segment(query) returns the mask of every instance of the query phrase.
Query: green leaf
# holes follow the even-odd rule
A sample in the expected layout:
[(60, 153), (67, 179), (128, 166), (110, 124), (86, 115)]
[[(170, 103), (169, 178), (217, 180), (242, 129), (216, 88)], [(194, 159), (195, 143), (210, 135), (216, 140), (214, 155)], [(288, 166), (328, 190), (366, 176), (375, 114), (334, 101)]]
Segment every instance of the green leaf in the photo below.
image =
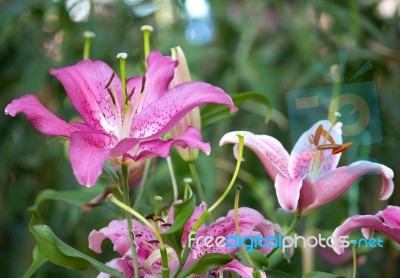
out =
[(32, 263), (23, 275), (23, 278), (28, 278), (33, 276), (36, 272), (47, 260), (40, 252), (38, 249), (38, 246), (35, 246), (32, 253), (33, 261)]
[(91, 188), (82, 187), (76, 190), (61, 191), (57, 191), (52, 189), (43, 190), (36, 198), (35, 202), (29, 209), (30, 212), (38, 212), (39, 207), (42, 202), (50, 200), (55, 201), (64, 201), (75, 207), (80, 208), (105, 190), (105, 185), (98, 184)]
[[(262, 269), (266, 267), (268, 267), (268, 261), (266, 255), (260, 251), (256, 249), (254, 249), (246, 254), (250, 255), (249, 256), (254, 265), (257, 269)], [(243, 252), (241, 251), (240, 251), (236, 253), (236, 255), (239, 259), (242, 264), (250, 267), (250, 266)]]
[(181, 254), (182, 248), (182, 244), (181, 239), (184, 227), (187, 222), (192, 215), (196, 205), (196, 200), (193, 193), (189, 187), (189, 197), (184, 202), (178, 204), (174, 204), (174, 221), (173, 225), (169, 228), (167, 232), (161, 234), (161, 236), (166, 244), (167, 244), (173, 248), (177, 254)]
[(178, 277), (181, 278), (190, 276), (192, 274), (204, 274), (213, 269), (219, 267), (228, 263), (234, 259), (231, 255), (215, 253), (210, 253), (203, 256), (191, 266), (187, 269), (179, 274)]
[(274, 270), (264, 270), (265, 273), (268, 278), (297, 278), (296, 276), (283, 272)]
[(103, 171), (101, 176), (100, 177), (100, 178), (103, 177), (107, 180), (109, 180), (114, 183), (117, 184), (118, 184), (119, 180), (119, 177), (115, 170), (109, 163), (105, 163), (103, 167)]
[(341, 276), (329, 273), (314, 271), (315, 272), (310, 272), (306, 274), (303, 275), (302, 278), (346, 278), (343, 276)]
[[(202, 127), (205, 128), (211, 125), (216, 122), (230, 117), (235, 114), (230, 113), (229, 109), (225, 106), (221, 105), (211, 104), (202, 108), (201, 112), (202, 120)], [(245, 103), (249, 101), (253, 101), (264, 105), (268, 108), (265, 117), (266, 121), (269, 120), (271, 103), (268, 97), (261, 93), (257, 92), (244, 92), (231, 96), (234, 103), (238, 108), (242, 107)]]
[(99, 271), (109, 274), (115, 277), (124, 278), (123, 274), (115, 269), (111, 268), (100, 262), (82, 253), (63, 242), (56, 236), (48, 226), (40, 224), (35, 225), (33, 224), (35, 220), (33, 215), (29, 228), (36, 240), (40, 256), (55, 264), (68, 268), (76, 270), (84, 270), (92, 266)]
[(281, 208), (279, 208), (276, 210), (275, 217), (275, 222), (280, 225), (279, 226), (283, 228), (285, 227), (289, 227), (293, 222), (296, 216), (295, 215), (293, 212), (285, 210)]

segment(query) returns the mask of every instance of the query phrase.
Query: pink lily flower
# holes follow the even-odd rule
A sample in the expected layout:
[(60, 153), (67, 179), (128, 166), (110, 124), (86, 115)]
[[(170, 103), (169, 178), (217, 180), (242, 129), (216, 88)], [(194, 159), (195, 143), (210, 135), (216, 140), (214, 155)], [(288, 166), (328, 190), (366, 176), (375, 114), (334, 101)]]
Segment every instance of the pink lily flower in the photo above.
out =
[[(182, 238), (182, 245), (184, 247), (189, 237), (191, 237), (192, 247), (188, 260), (183, 269), (190, 267), (196, 261), (205, 254), (214, 253), (232, 254), (240, 250), (240, 247), (232, 248), (226, 247), (206, 247), (201, 239), (197, 242), (200, 236), (212, 236), (214, 239), (206, 244), (214, 244), (217, 237), (220, 236), (228, 237), (237, 233), (234, 222), (234, 210), (229, 211), (226, 217), (222, 217), (207, 227), (203, 224), (195, 235), (190, 235), (190, 230), (199, 217), (205, 210), (205, 204), (203, 203), (196, 207), (194, 213), (185, 225)], [(104, 239), (109, 238), (114, 245), (114, 251), (118, 252), (121, 257), (113, 260), (106, 264), (117, 269), (123, 273), (129, 278), (134, 276), (133, 269), (131, 262), (131, 252), (127, 224), (125, 220), (114, 220), (106, 227), (98, 231), (94, 230), (89, 234), (89, 248), (97, 253), (101, 253), (101, 245)], [(133, 231), (135, 238), (140, 277), (161, 277), (161, 261), (158, 243), (155, 236), (149, 228), (133, 220)], [(242, 237), (245, 236), (256, 236), (259, 234), (265, 238), (275, 235), (275, 231), (279, 231), (279, 228), (266, 219), (258, 212), (250, 208), (243, 207), (238, 209), (238, 220)], [(212, 274), (217, 274), (221, 271), (229, 271), (234, 272), (244, 277), (252, 278), (253, 269), (242, 264), (238, 260), (234, 260), (220, 268), (211, 271)], [(174, 273), (179, 265), (179, 260), (176, 253), (171, 248), (167, 247), (167, 250), (170, 269), (170, 273)], [(167, 223), (173, 223), (173, 213), (171, 209), (166, 219)], [(268, 254), (272, 248), (266, 247), (260, 250)], [(168, 230), (168, 225), (163, 224), (161, 228), (163, 232)], [(98, 277), (110, 277), (101, 272)], [(209, 277), (205, 275), (199, 275), (195, 277)], [(260, 277), (266, 277), (263, 273)]]
[(120, 79), (108, 65), (101, 61), (84, 60), (75, 65), (59, 69), (51, 69), (50, 73), (59, 79), (72, 103), (83, 119), (83, 123), (68, 123), (56, 116), (43, 106), (33, 94), (26, 95), (11, 102), (5, 109), (6, 114), (13, 116), (19, 113), (24, 113), (29, 121), (38, 131), (50, 136), (61, 136), (70, 138), (70, 159), (73, 171), (80, 184), (90, 186), (94, 185), (102, 170), (103, 164), (109, 159), (117, 163), (127, 163), (146, 159), (153, 156), (168, 157), (172, 146), (195, 147), (208, 154), (210, 150), (210, 145), (202, 142), (200, 132), (191, 126), (179, 137), (168, 140), (161, 140), (161, 136), (166, 133), (183, 117), (194, 108), (203, 104), (210, 103), (227, 104), (232, 112), (237, 110), (229, 96), (221, 89), (203, 82), (189, 82), (167, 89), (173, 77), (176, 64), (170, 57), (164, 57), (158, 52), (152, 52), (147, 59), (148, 69), (144, 76), (127, 79), (127, 94), (122, 92)]
[(367, 173), (379, 173), (382, 177), (382, 188), (380, 194), (381, 199), (388, 199), (393, 191), (393, 171), (384, 165), (367, 161), (358, 161), (347, 166), (337, 167), (342, 151), (349, 147), (351, 143), (342, 144), (341, 123), (332, 124), (326, 120), (322, 120), (313, 125), (310, 129), (303, 133), (296, 143), (290, 155), (278, 140), (268, 135), (256, 135), (246, 131), (236, 131), (225, 134), (220, 141), (220, 145), (231, 143), (235, 144), (234, 153), (236, 157), (238, 140), (237, 134), (242, 134), (244, 138), (244, 145), (251, 149), (259, 158), (275, 185), (278, 201), (282, 208), (302, 214), (307, 213), (333, 200), (345, 192), (351, 185), (355, 181)]
[[(388, 236), (398, 243), (400, 243), (400, 207), (396, 206), (387, 206), (384, 210), (380, 211), (375, 215), (357, 215), (349, 217), (345, 222), (334, 230), (332, 237), (337, 239), (343, 236), (347, 236), (353, 231), (361, 228), (361, 231), (364, 237), (368, 239), (372, 238), (374, 234), (374, 230), (377, 230)], [(343, 254), (344, 248), (336, 241), (334, 241), (333, 249), (338, 255)]]

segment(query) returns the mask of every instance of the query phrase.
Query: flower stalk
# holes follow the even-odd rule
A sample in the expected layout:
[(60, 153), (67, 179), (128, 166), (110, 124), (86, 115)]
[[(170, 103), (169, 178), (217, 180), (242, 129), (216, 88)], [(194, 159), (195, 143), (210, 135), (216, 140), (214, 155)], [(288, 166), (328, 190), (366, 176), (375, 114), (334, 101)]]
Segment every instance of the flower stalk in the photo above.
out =
[[(132, 263), (134, 271), (135, 278), (138, 278), (139, 276), (138, 264), (137, 257), (136, 247), (134, 243), (134, 236), (132, 224), (132, 219), (131, 215), (127, 212), (126, 213), (127, 223), (128, 227), (129, 235), (130, 246), (132, 251)], [(123, 184), (123, 190), (124, 202), (127, 207), (130, 207), (129, 186), (128, 175), (128, 166), (124, 165), (121, 165)]]
[(198, 176), (197, 170), (195, 165), (194, 162), (188, 162), (190, 170), (196, 190), (202, 202), (203, 201), (205, 204), (206, 202), (205, 194), (204, 194), (200, 180)]

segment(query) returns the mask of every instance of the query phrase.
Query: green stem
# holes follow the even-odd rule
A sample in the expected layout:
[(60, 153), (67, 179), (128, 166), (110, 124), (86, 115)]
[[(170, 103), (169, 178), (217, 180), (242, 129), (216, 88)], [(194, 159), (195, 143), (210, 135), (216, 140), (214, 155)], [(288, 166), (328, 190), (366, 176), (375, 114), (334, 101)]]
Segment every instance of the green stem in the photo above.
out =
[[(230, 182), (228, 186), (224, 192), (218, 200), (208, 209), (202, 213), (202, 214), (193, 226), (190, 232), (196, 232), (204, 222), (211, 214), (212, 210), (214, 210), (224, 199), (227, 195), (231, 189), (236, 180), (240, 167), (242, 160), (243, 155), (244, 139), (243, 135), (237, 135), (239, 140), (238, 146), (238, 154), (236, 167), (234, 173)], [(188, 244), (186, 244), (180, 261), (180, 264), (173, 277), (177, 277), (177, 276), (182, 269), (188, 257), (190, 250)]]
[[(283, 237), (283, 238), (289, 235), (293, 232), (299, 221), (301, 217), (301, 215), (297, 214), (295, 218), (289, 227), (287, 231)], [(267, 258), (271, 257), (278, 249), (279, 248), (276, 248), (272, 250), (267, 256)]]
[(144, 190), (145, 184), (147, 180), (148, 175), (152, 160), (153, 159), (149, 159), (147, 160), (146, 161), (145, 166), (140, 185), (138, 194), (136, 198), (133, 206), (135, 209), (137, 208), (139, 203), (142, 198)]
[[(169, 278), (169, 273), (168, 258), (166, 248), (162, 238), (160, 234), (148, 220), (139, 213), (130, 207), (116, 199), (111, 193), (107, 197), (110, 201), (118, 206), (124, 210), (130, 215), (134, 216), (142, 222), (153, 232), (159, 243), (162, 263), (163, 268), (162, 271), (162, 277), (165, 278)], [(136, 276), (136, 271), (135, 274)]]
[[(241, 238), (241, 234), (238, 216), (239, 202), (240, 192), (241, 188), (239, 185), (236, 190), (236, 193), (234, 203), (234, 217), (235, 227), (238, 237)], [(251, 268), (253, 268), (253, 277), (255, 277), (255, 273), (259, 273), (257, 272), (255, 272), (255, 266), (253, 262), (247, 252), (244, 245), (242, 243), (241, 245), (241, 250), (246, 260)]]
[(226, 197), (233, 186), (235, 182), (239, 172), (240, 166), (242, 161), (243, 153), (244, 139), (243, 135), (237, 135), (239, 140), (238, 146), (239, 144), (239, 149), (238, 153), (237, 162), (233, 176), (228, 186), (224, 192), (220, 197), (208, 210), (210, 212), (216, 208)]
[(202, 188), (198, 175), (196, 167), (194, 163), (195, 162), (189, 162), (189, 166), (190, 170), (193, 180), (195, 186), (198, 194), (202, 202), (206, 203), (206, 200), (205, 195), (202, 189)]
[(356, 250), (355, 245), (352, 245), (352, 249), (353, 261), (353, 276), (351, 277), (356, 278), (357, 268), (356, 254)]
[(175, 202), (178, 198), (178, 189), (176, 179), (172, 162), (171, 158), (170, 156), (166, 158), (167, 163), (169, 172), (170, 174), (172, 184), (174, 200)]
[[(127, 213), (126, 211), (126, 216), (127, 220), (128, 228), (129, 233), (130, 245), (132, 252), (132, 260), (134, 271), (134, 277), (137, 278), (139, 277), (139, 272), (138, 267), (137, 256), (136, 247), (134, 243), (134, 237), (132, 223), (132, 219), (131, 214)], [(124, 202), (126, 206), (130, 207), (129, 189), (128, 174), (128, 166), (124, 165), (121, 165), (123, 184)]]

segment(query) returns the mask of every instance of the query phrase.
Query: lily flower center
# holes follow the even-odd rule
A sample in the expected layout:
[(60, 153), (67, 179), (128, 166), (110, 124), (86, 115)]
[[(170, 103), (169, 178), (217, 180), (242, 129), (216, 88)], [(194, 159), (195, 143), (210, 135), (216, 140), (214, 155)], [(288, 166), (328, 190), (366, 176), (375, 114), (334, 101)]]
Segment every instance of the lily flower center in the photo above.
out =
[[(315, 152), (313, 156), (315, 159), (311, 162), (310, 171), (311, 176), (315, 177), (319, 175), (324, 167), (325, 164), (329, 162), (332, 156), (340, 153), (344, 151), (349, 148), (352, 144), (352, 142), (348, 142), (343, 144), (337, 144), (331, 134), (333, 126), (333, 124), (328, 131), (324, 129), (322, 125), (319, 125), (314, 135), (309, 135), (309, 140), (311, 152)], [(330, 150), (332, 152), (326, 152)]]
[(117, 138), (116, 142), (121, 141), (122, 139), (130, 137), (130, 133), (132, 121), (134, 116), (139, 113), (142, 109), (142, 98), (144, 94), (145, 84), (146, 78), (144, 74), (142, 81), (140, 92), (135, 98), (132, 103), (132, 99), (135, 94), (136, 88), (134, 87), (129, 94), (122, 92), (127, 95), (122, 99), (126, 102), (120, 105), (119, 99), (113, 84), (112, 83), (113, 78), (115, 77), (115, 73), (113, 73), (105, 87), (109, 95), (106, 96), (106, 100), (109, 104), (115, 116), (116, 120), (116, 126), (114, 127), (108, 126), (110, 127), (106, 130)]

